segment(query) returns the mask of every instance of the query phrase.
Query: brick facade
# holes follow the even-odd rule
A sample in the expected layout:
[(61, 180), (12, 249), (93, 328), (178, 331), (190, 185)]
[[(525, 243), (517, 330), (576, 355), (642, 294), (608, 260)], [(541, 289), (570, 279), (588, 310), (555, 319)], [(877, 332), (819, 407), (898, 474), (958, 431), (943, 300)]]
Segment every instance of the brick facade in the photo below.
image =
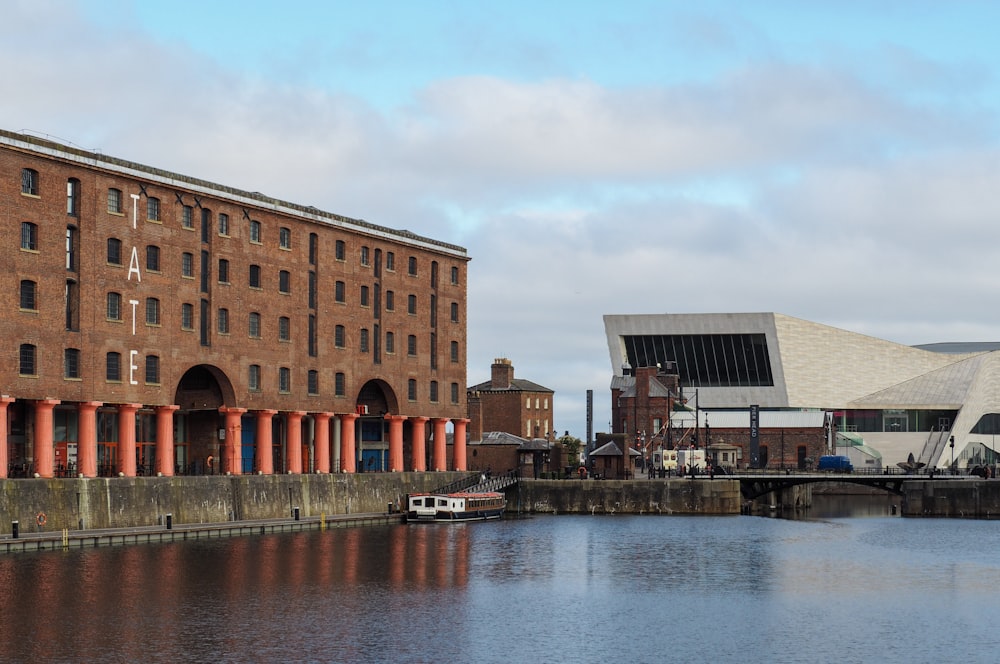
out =
[[(32, 465), (43, 441), (35, 440), (39, 424), (49, 437), (47, 416), (35, 406), (53, 400), (53, 433), (58, 458), (60, 442), (77, 444), (78, 403), (97, 403), (99, 438), (122, 435), (107, 416), (122, 404), (138, 405), (137, 443), (156, 438), (143, 427), (157, 407), (174, 406), (173, 426), (186, 463), (218, 463), (226, 433), (241, 436), (243, 447), (268, 425), (256, 426), (255, 414), (273, 412), (277, 469), (295, 470), (297, 445), (286, 445), (299, 428), (308, 471), (327, 449), (317, 451), (316, 428), (325, 429), (324, 413), (336, 416), (329, 436), (354, 428), (358, 449), (383, 450), (393, 457), (393, 441), (405, 440), (404, 464), (381, 453), (376, 469), (402, 470), (420, 467), (419, 450), (427, 443), (426, 459), (433, 457), (431, 439), (440, 420), (465, 424), (467, 254), (463, 248), (450, 244), (26, 136), (0, 130), (0, 287), (7, 295), (0, 321), (0, 394), (6, 396), (9, 446), (4, 445), (8, 464)], [(230, 439), (229, 453), (240, 459), (238, 446)], [(249, 472), (246, 463), (228, 472)]]
[(513, 364), (508, 358), (497, 358), (491, 367), (491, 380), (468, 388), (468, 415), (471, 440), (480, 440), (485, 432), (504, 432), (525, 438), (550, 438), (554, 437), (553, 412), (553, 391), (530, 381), (515, 378)]

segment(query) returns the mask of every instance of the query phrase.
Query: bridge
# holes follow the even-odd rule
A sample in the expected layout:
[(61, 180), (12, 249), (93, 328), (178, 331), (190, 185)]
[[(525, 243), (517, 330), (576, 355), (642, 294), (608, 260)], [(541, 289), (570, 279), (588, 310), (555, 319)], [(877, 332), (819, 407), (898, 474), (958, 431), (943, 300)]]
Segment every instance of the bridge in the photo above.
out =
[[(736, 480), (740, 482), (742, 496), (746, 500), (752, 500), (773, 492), (777, 492), (793, 486), (818, 483), (847, 483), (877, 488), (896, 495), (903, 495), (903, 487), (906, 482), (931, 480), (940, 481), (964, 481), (970, 479), (979, 479), (974, 476), (939, 474), (901, 474), (897, 473), (881, 474), (835, 473), (811, 473), (791, 472), (777, 473), (771, 472), (766, 474), (755, 473), (749, 474), (735, 474), (715, 475), (716, 478)], [(700, 479), (709, 479), (709, 475), (701, 474), (694, 477)]]

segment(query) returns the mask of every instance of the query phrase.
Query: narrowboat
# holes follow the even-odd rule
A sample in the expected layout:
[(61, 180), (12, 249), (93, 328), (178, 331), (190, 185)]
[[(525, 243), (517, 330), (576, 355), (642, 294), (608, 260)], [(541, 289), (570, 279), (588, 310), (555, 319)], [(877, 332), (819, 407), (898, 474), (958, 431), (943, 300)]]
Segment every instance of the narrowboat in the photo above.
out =
[(496, 492), (459, 492), (455, 493), (431, 493), (409, 494), (407, 502), (407, 522), (453, 522), (500, 519), (506, 506), (504, 494)]

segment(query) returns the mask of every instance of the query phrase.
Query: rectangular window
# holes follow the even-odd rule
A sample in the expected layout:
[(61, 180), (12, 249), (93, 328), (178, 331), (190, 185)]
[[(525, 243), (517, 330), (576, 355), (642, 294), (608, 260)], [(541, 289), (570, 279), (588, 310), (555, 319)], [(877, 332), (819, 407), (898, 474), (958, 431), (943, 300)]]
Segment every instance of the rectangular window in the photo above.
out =
[(37, 225), (31, 222), (22, 222), (21, 227), (21, 249), (31, 251), (37, 251), (38, 247), (38, 238)]
[(156, 298), (146, 298), (146, 325), (160, 325), (160, 301)]
[(116, 292), (108, 292), (107, 297), (106, 316), (108, 320), (118, 321), (122, 320), (122, 295)]
[(186, 229), (193, 229), (194, 226), (193, 221), (193, 207), (184, 205), (182, 209), (182, 227)]
[(346, 393), (346, 375), (342, 372), (337, 372), (335, 375), (335, 396), (343, 397)]
[(121, 379), (121, 354), (117, 352), (109, 352), (106, 356), (106, 380), (112, 382), (119, 382)]
[(335, 244), (335, 259), (339, 261), (344, 261), (346, 257), (346, 246), (344, 240), (337, 240)]
[(407, 342), (407, 352), (409, 356), (417, 356), (417, 339), (415, 335), (408, 335)]
[(337, 281), (335, 284), (335, 301), (339, 303), (344, 303), (346, 300), (346, 286), (345, 282), (341, 281)]
[(290, 341), (290, 318), (286, 317), (279, 317), (278, 326), (278, 331), (279, 341)]
[(454, 266), (451, 269), (451, 285), (458, 285), (459, 281), (459, 268)]
[(160, 272), (160, 250), (158, 246), (154, 245), (148, 245), (146, 248), (146, 270), (152, 272)]
[(218, 218), (218, 234), (222, 236), (229, 236), (229, 215), (225, 213), (219, 213)]
[(281, 227), (279, 230), (279, 246), (281, 249), (290, 250), (291, 248), (291, 229), (286, 227)]
[(454, 382), (450, 386), (451, 396), (451, 404), (459, 404), (459, 384)]
[(429, 400), (435, 404), (438, 400), (438, 382), (433, 380), (430, 383), (429, 396)]
[(394, 343), (394, 332), (386, 332), (385, 343), (385, 352), (388, 354), (392, 354), (395, 352)]
[(290, 392), (291, 388), (290, 381), (291, 383), (291, 378), (290, 369), (287, 367), (281, 367), (279, 370), (279, 392), (286, 393)]
[(408, 379), (408, 401), (416, 401), (417, 397), (417, 381), (414, 379)]
[(390, 251), (386, 253), (386, 270), (391, 272), (395, 270), (394, 252)]
[(25, 168), (22, 171), (22, 194), (37, 196), (39, 193), (39, 177), (38, 172), (33, 169)]
[(369, 289), (367, 285), (362, 285), (360, 291), (360, 305), (364, 307), (369, 307)]
[(310, 233), (309, 238), (309, 261), (310, 265), (316, 265), (318, 258), (318, 235), (315, 233)]
[(249, 365), (248, 382), (248, 389), (251, 391), (260, 391), (261, 387), (261, 369), (260, 365)]
[(79, 349), (71, 348), (64, 349), (64, 377), (68, 379), (76, 379), (80, 378), (80, 353)]
[(361, 258), (360, 256), (361, 265), (366, 266), (370, 265), (370, 251), (368, 246), (362, 246), (361, 249)]
[(417, 258), (411, 255), (408, 260), (408, 274), (411, 276), (417, 276)]
[(459, 362), (459, 343), (456, 341), (452, 341), (451, 344), (450, 356), (451, 362), (455, 363)]
[(286, 294), (290, 293), (290, 272), (286, 270), (281, 270), (279, 273), (279, 292)]
[(185, 330), (194, 330), (194, 311), (192, 303), (182, 303), (181, 320), (181, 327)]
[(193, 264), (193, 255), (189, 252), (184, 252), (182, 255), (182, 277), (193, 278), (194, 267)]
[(307, 376), (307, 386), (308, 394), (313, 395), (319, 395), (319, 375), (317, 370), (309, 370)]
[(363, 354), (369, 352), (369, 330), (363, 327), (360, 331), (360, 350)]
[(148, 384), (159, 384), (160, 380), (160, 372), (159, 357), (154, 355), (150, 355), (146, 357), (145, 368), (145, 382)]
[(417, 296), (411, 293), (408, 297), (408, 314), (412, 315), (416, 315), (417, 311)]
[(450, 306), (450, 317), (452, 322), (459, 322), (459, 306), (457, 302), (452, 302)]
[(36, 346), (29, 344), (21, 344), (19, 348), (19, 375), (32, 376), (36, 375)]
[(335, 330), (334, 345), (338, 348), (344, 348), (346, 344), (345, 336), (345, 327), (342, 325), (336, 325)]
[(308, 278), (308, 307), (311, 309), (316, 309), (318, 296), (317, 275), (316, 271), (310, 271)]
[(252, 338), (260, 338), (261, 334), (261, 321), (260, 314), (256, 312), (251, 312), (249, 315), (248, 335)]
[(69, 216), (78, 217), (79, 215), (80, 199), (80, 181), (74, 178), (72, 178), (67, 181), (67, 213)]
[(33, 311), (37, 309), (36, 295), (37, 287), (36, 282), (29, 280), (22, 280), (20, 283), (20, 309)]
[(147, 200), (147, 220), (152, 221), (160, 221), (160, 199), (153, 197), (149, 197)]
[(217, 315), (217, 321), (218, 332), (221, 334), (229, 334), (229, 310), (225, 308), (219, 308)]
[(261, 288), (261, 269), (259, 265), (252, 264), (249, 268), (249, 286), (252, 288)]
[(394, 291), (388, 289), (385, 294), (385, 307), (387, 311), (394, 311)]
[(229, 284), (229, 261), (226, 259), (219, 259), (218, 264), (218, 279), (219, 283)]
[(122, 265), (122, 253), (121, 255), (122, 244), (120, 240), (116, 238), (109, 238), (107, 242), (107, 263), (114, 265)]
[(123, 199), (121, 190), (114, 188), (109, 188), (107, 194), (107, 209), (109, 213), (118, 214), (122, 214), (123, 210)]
[(262, 241), (262, 231), (261, 222), (256, 220), (250, 220), (250, 242), (260, 244)]

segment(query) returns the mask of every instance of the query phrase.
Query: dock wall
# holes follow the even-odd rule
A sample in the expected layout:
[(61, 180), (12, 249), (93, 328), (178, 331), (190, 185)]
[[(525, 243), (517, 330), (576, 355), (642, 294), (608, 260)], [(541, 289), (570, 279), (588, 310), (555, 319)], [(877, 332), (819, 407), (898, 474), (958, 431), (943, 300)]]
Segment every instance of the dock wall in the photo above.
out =
[(519, 489), (508, 494), (508, 511), (519, 511), (524, 513), (575, 514), (710, 514), (715, 515), (740, 514), (741, 506), (740, 483), (734, 480), (705, 480), (675, 479), (671, 480), (605, 480), (597, 481), (561, 480), (527, 480), (520, 483)]
[(914, 517), (990, 518), (1000, 518), (1000, 480), (996, 479), (983, 480), (970, 478), (956, 481), (916, 480), (906, 482), (903, 488), (904, 495), (901, 508), (903, 516)]

